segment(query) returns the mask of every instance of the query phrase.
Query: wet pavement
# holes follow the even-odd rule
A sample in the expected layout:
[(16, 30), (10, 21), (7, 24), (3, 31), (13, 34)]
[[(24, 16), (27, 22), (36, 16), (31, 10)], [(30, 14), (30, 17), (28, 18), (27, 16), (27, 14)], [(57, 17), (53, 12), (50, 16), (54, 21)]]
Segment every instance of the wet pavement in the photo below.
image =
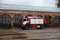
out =
[(5, 30), (4, 28), (4, 30), (0, 29), (0, 40), (60, 40), (60, 28), (45, 28), (47, 29), (34, 30), (26, 30), (14, 29)]

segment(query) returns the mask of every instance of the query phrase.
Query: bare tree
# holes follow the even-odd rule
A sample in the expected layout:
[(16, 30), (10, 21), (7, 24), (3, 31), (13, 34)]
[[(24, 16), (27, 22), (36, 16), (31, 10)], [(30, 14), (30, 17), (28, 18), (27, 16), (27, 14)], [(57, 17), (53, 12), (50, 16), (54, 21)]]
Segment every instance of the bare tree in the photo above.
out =
[(60, 7), (60, 0), (58, 0), (57, 8), (58, 7)]

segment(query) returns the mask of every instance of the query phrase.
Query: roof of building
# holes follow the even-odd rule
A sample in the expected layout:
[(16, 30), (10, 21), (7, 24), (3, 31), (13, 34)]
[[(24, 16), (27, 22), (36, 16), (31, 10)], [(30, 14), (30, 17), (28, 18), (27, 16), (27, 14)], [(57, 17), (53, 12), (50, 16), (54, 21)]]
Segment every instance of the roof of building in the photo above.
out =
[(22, 5), (18, 5), (10, 4), (1, 4), (0, 2), (0, 9), (4, 9), (13, 10), (22, 10), (35, 11), (39, 11), (52, 12), (60, 12), (60, 8), (48, 7), (35, 6)]

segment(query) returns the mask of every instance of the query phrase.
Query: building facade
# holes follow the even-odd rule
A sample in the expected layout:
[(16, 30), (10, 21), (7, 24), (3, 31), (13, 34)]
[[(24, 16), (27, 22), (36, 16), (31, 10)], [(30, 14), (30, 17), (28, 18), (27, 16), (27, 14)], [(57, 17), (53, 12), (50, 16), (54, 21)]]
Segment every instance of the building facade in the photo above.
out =
[(0, 24), (9, 24), (13, 26), (15, 22), (16, 23), (19, 23), (20, 21), (21, 18), (22, 20), (25, 16), (30, 15), (32, 15), (36, 17), (36, 16), (40, 15), (47, 16), (51, 16), (52, 17), (51, 20), (53, 24), (53, 20), (55, 16), (60, 16), (60, 13), (58, 12), (47, 12), (35, 11), (30, 11), (18, 10), (0, 10)]

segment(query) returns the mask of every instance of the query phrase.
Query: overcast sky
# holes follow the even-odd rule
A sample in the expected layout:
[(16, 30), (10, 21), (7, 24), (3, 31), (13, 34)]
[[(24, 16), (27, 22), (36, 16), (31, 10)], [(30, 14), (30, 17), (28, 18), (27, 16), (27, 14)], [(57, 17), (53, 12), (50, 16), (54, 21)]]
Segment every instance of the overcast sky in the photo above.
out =
[(0, 3), (11, 4), (24, 5), (29, 5), (34, 6), (38, 6), (51, 7), (57, 7), (57, 5), (55, 4), (59, 3), (55, 0), (0, 0)]

